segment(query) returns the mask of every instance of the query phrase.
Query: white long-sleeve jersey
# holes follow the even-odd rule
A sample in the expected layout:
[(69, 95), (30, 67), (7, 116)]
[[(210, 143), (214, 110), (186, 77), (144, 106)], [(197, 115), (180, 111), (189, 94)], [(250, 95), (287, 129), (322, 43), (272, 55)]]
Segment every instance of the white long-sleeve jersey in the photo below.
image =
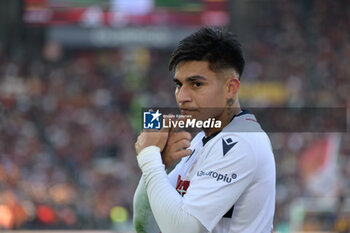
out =
[(183, 158), (171, 173), (167, 176), (162, 162), (159, 148), (154, 146), (145, 148), (137, 157), (139, 165), (142, 170), (143, 176), (140, 182), (145, 186), (153, 215), (162, 233), (175, 232), (219, 232), (227, 233), (231, 232), (248, 233), (267, 233), (272, 231), (275, 200), (275, 163), (270, 142), (267, 135), (263, 131), (253, 115), (243, 111), (233, 119), (222, 131), (217, 134), (207, 137), (201, 132), (192, 140), (190, 148), (193, 152), (190, 156)]

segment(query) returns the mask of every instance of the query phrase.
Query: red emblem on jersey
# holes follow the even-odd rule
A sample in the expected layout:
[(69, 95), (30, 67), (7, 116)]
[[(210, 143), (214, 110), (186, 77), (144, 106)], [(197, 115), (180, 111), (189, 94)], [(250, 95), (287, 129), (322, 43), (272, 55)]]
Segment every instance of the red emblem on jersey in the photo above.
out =
[(184, 180), (181, 179), (181, 175), (179, 175), (178, 178), (176, 186), (176, 189), (181, 196), (185, 196), (183, 195), (187, 193), (186, 192), (190, 184), (190, 181)]

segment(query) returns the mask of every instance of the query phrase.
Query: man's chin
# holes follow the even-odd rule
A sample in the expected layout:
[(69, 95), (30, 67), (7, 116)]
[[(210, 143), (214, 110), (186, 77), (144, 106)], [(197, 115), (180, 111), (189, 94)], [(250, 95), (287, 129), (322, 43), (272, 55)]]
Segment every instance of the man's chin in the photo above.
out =
[(207, 121), (205, 120), (216, 118), (214, 114), (205, 110), (201, 109), (202, 110), (181, 110), (181, 116), (185, 119), (195, 119), (197, 121)]
[(192, 110), (181, 110), (181, 115), (182, 115), (187, 118), (192, 118), (190, 117), (196, 116), (198, 115), (198, 111)]
[(199, 119), (199, 118), (200, 114), (199, 116), (198, 112), (192, 111), (182, 111), (181, 109), (181, 117), (185, 119), (197, 119), (195, 120)]
[(192, 120), (194, 119), (196, 121), (205, 121), (209, 119), (211, 119), (211, 117), (206, 116), (202, 116), (198, 114), (194, 114), (190, 116), (186, 116), (186, 118)]

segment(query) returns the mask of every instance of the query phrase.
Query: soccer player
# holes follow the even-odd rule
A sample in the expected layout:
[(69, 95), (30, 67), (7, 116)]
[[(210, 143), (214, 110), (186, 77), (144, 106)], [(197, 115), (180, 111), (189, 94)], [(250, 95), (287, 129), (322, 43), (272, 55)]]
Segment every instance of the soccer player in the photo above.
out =
[[(211, 28), (203, 28), (182, 40), (172, 54), (169, 69), (174, 72), (175, 92), (177, 102), (182, 114), (190, 115), (199, 120), (213, 118), (222, 122), (221, 128), (205, 128), (192, 139), (188, 132), (177, 132), (165, 129), (155, 132), (141, 132), (135, 144), (138, 164), (142, 171), (142, 175), (134, 197), (134, 224), (137, 232), (187, 233), (206, 232), (268, 233), (272, 232), (275, 201), (275, 162), (270, 142), (268, 137), (252, 114), (240, 108), (238, 97), (241, 75), (245, 64), (240, 44), (231, 33)], [(176, 164), (179, 159), (180, 161), (168, 176), (165, 168)]]

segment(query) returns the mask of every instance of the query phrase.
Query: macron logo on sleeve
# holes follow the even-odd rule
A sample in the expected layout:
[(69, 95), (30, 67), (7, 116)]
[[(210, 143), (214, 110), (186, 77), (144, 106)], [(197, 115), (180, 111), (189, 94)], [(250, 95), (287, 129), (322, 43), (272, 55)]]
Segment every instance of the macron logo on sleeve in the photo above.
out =
[(237, 140), (237, 142), (233, 142), (232, 138), (227, 138), (229, 139), (222, 139), (223, 151), (223, 156), (225, 156), (229, 150), (235, 146), (238, 142)]

